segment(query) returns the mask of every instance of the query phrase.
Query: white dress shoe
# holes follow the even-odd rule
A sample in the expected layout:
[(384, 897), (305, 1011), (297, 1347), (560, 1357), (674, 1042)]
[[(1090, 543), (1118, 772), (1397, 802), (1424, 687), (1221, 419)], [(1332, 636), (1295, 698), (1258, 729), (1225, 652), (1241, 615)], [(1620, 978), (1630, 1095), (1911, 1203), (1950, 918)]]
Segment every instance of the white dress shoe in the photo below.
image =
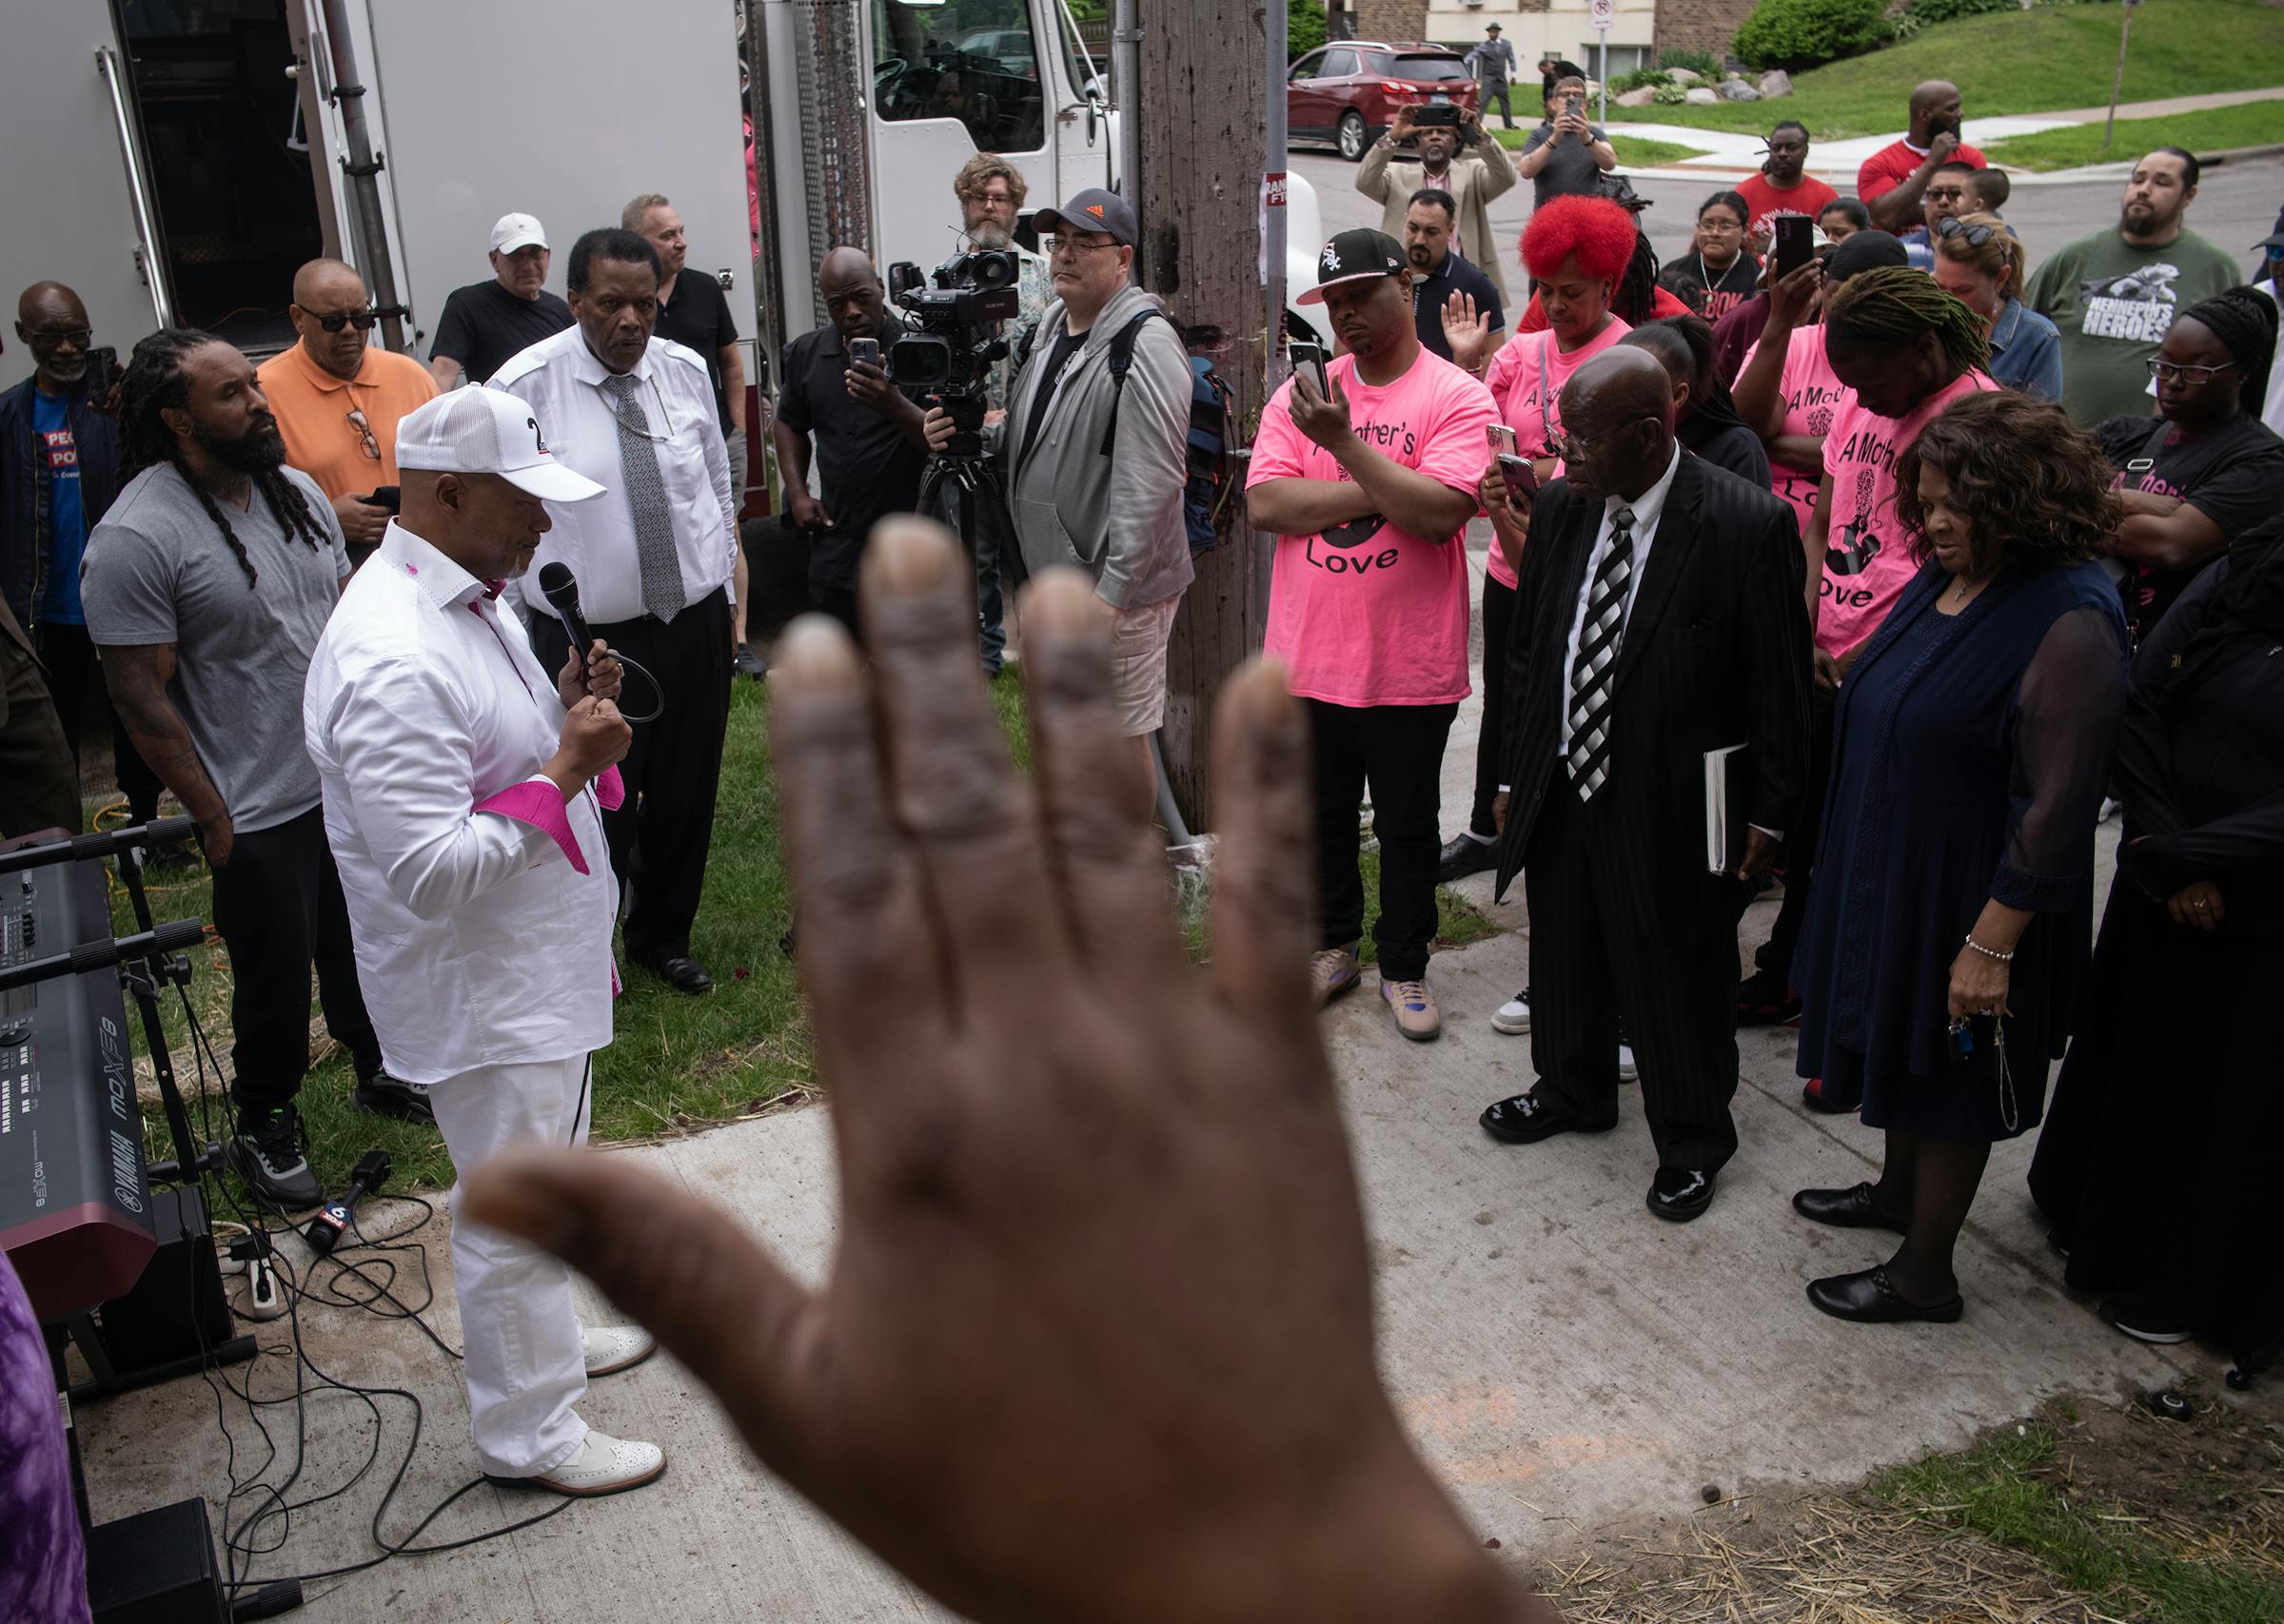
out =
[(572, 1497), (597, 1497), (614, 1494), (651, 1482), (664, 1473), (666, 1462), (663, 1451), (657, 1444), (618, 1438), (590, 1428), (578, 1451), (551, 1471), (531, 1477), (503, 1477), (486, 1474), (487, 1479), (502, 1487), (548, 1490)]
[(591, 1378), (616, 1373), (641, 1362), (657, 1350), (657, 1340), (640, 1326), (582, 1327), (584, 1375)]

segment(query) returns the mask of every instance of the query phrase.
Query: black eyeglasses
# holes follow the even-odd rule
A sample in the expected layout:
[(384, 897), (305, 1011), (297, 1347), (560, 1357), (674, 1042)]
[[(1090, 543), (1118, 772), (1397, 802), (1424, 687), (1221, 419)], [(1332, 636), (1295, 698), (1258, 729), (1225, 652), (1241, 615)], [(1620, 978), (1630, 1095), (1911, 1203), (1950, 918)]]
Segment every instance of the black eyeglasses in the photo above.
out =
[(2177, 380), (2200, 387), (2211, 382), (2216, 374), (2234, 367), (2238, 363), (2233, 361), (2216, 366), (2201, 365), (2181, 365), (2152, 357), (2146, 363), (2153, 378)]
[(1943, 217), (1937, 222), (1937, 235), (1944, 240), (1962, 236), (1969, 247), (1979, 248), (1993, 240), (2003, 227), (1989, 225), (1966, 225), (1955, 217)]
[(85, 349), (91, 341), (91, 330), (86, 327), (60, 329), (29, 328), (26, 335), (29, 342), (34, 345), (55, 345), (69, 342)]
[(360, 333), (370, 331), (377, 322), (377, 313), (369, 309), (351, 313), (339, 313), (314, 317), (325, 332), (331, 334), (339, 333), (345, 325), (353, 325)]

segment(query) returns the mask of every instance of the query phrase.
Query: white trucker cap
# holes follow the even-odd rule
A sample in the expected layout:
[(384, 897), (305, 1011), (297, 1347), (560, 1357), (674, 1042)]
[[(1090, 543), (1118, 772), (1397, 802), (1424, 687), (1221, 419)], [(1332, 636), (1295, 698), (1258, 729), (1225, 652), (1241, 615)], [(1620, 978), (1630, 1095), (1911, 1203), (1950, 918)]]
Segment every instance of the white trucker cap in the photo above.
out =
[(490, 251), (511, 253), (523, 246), (536, 245), (543, 248), (549, 247), (543, 228), (537, 217), (524, 213), (512, 212), (502, 216), (492, 228), (489, 243)]
[(601, 494), (605, 487), (556, 460), (545, 446), (531, 406), (513, 395), (484, 387), (467, 387), (436, 396), (404, 418), (397, 426), (396, 460), (400, 469), (497, 474), (532, 496), (554, 501), (580, 501)]

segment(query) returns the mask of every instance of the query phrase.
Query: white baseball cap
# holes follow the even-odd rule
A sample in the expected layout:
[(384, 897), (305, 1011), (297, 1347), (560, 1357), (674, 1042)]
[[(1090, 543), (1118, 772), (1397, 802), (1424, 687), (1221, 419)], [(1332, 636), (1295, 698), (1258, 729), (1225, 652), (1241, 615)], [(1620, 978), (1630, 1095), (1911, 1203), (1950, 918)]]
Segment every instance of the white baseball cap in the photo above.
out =
[(524, 213), (508, 213), (500, 218), (491, 230), (489, 247), (492, 252), (510, 253), (527, 245), (549, 246), (543, 228), (537, 217)]
[(532, 407), (512, 394), (485, 387), (468, 387), (435, 396), (402, 420), (397, 427), (396, 459), (399, 468), (443, 472), (498, 474), (528, 494), (552, 501), (581, 501), (601, 494), (605, 487), (556, 460), (544, 444)]

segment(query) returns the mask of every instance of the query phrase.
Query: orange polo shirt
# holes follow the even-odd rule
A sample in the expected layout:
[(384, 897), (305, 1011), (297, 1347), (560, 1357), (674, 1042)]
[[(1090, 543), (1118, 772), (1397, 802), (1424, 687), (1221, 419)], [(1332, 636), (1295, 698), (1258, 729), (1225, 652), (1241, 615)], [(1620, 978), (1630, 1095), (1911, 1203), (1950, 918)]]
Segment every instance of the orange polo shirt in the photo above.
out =
[[(357, 377), (345, 381), (317, 365), (300, 342), (260, 365), (257, 376), (283, 435), (288, 464), (313, 478), (330, 500), (399, 482), (394, 452), (397, 425), (404, 417), (439, 392), (427, 369), (408, 357), (367, 345)], [(352, 408), (361, 409), (380, 456), (368, 455), (364, 437), (348, 418)]]

